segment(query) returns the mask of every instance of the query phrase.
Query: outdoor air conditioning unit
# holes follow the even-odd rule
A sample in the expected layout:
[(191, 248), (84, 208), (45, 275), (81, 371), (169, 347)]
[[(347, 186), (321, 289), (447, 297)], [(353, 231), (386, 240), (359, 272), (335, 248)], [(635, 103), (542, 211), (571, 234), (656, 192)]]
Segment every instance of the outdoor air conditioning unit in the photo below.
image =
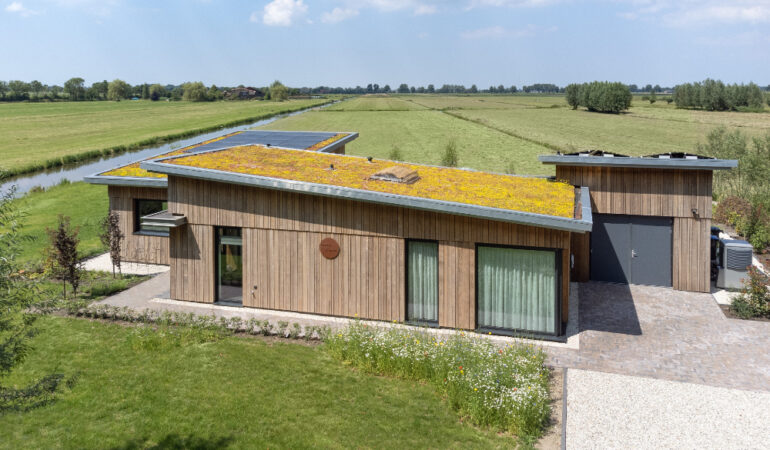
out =
[(752, 255), (753, 247), (747, 242), (742, 240), (720, 239), (720, 257), (717, 281), (717, 287), (725, 289), (739, 289), (743, 287), (743, 279), (747, 278), (748, 269), (752, 264)]

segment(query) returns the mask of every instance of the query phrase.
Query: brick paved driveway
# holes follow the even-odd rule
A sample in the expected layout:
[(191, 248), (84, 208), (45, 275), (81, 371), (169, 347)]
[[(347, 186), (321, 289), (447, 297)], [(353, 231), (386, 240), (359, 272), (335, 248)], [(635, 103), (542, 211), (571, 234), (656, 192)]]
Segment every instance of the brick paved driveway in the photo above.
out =
[(556, 366), (696, 383), (731, 388), (770, 391), (770, 322), (746, 321), (726, 318), (710, 295), (677, 291), (659, 287), (617, 285), (591, 282), (580, 285), (580, 306), (579, 315), (580, 341), (579, 350), (544, 347), (549, 354), (549, 363)]

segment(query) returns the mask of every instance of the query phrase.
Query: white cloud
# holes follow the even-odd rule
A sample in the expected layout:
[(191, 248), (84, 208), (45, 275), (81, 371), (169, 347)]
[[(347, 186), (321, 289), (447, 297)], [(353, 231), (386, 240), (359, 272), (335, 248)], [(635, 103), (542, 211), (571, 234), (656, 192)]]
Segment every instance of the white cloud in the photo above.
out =
[(332, 11), (326, 12), (321, 15), (321, 21), (324, 23), (334, 24), (351, 18), (356, 16), (360, 13), (358, 10), (351, 8), (343, 8), (336, 7)]
[(5, 9), (6, 12), (18, 14), (23, 17), (28, 17), (33, 15), (38, 14), (38, 12), (27, 8), (20, 2), (14, 1), (6, 6)]
[(494, 26), (466, 31), (459, 35), (464, 39), (472, 40), (483, 39), (517, 38), (529, 37), (538, 34), (548, 33), (556, 31), (557, 27), (554, 26), (546, 28), (541, 28), (534, 25), (529, 25), (525, 27), (517, 29), (511, 29), (500, 26)]
[[(262, 21), (265, 25), (274, 26), (290, 26), (294, 21), (307, 12), (307, 7), (302, 0), (273, 0), (264, 7), (262, 17)], [(250, 21), (258, 22), (258, 16), (256, 12), (251, 15)]]
[(438, 11), (438, 7), (435, 5), (429, 5), (425, 4), (427, 5), (418, 5), (414, 10), (414, 14), (417, 15), (427, 15), (434, 14)]
[(621, 17), (631, 20), (658, 20), (670, 26), (682, 26), (703, 25), (717, 23), (747, 23), (751, 24), (770, 23), (770, 0), (732, 0), (728, 2), (715, 0), (623, 0), (631, 5), (630, 10), (620, 13)]

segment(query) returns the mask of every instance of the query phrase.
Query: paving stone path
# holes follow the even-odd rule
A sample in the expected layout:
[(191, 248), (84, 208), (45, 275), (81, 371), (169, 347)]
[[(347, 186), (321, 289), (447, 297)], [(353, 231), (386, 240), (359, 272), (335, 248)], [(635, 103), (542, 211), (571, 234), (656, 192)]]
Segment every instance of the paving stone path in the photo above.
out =
[(591, 282), (580, 285), (580, 312), (579, 316), (580, 342), (579, 350), (548, 347), (549, 363), (555, 366), (695, 383), (721, 387), (770, 392), (770, 322), (750, 321), (726, 318), (710, 294), (682, 292), (659, 287), (617, 285)]

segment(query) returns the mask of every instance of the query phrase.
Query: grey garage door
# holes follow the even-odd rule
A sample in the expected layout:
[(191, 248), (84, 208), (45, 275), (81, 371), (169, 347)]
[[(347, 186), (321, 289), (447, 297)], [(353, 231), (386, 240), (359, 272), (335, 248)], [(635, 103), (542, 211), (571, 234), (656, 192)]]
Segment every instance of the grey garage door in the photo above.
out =
[(672, 286), (672, 218), (595, 214), (591, 237), (591, 279), (599, 281), (662, 286)]

